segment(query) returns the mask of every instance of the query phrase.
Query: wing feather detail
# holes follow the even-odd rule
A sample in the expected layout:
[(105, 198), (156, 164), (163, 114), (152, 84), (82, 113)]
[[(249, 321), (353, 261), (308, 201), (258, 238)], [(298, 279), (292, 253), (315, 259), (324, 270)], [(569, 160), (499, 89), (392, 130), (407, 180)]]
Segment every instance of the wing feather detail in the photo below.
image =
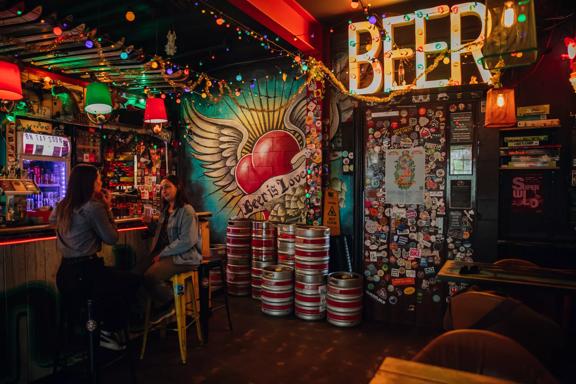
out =
[(241, 195), (241, 191), (236, 182), (234, 174), (234, 169), (242, 155), (242, 151), (249, 138), (249, 132), (240, 122), (233, 120), (207, 117), (198, 112), (190, 100), (183, 100), (183, 115), (189, 127), (189, 136), (188, 141), (192, 149), (193, 156), (200, 161), (204, 170), (203, 174), (213, 180), (213, 184), (221, 191), (232, 195), (229, 200), (232, 201), (233, 197)]
[(289, 131), (295, 134), (296, 137), (299, 142), (301, 148), (305, 148), (305, 132), (306, 110), (306, 97), (305, 92), (300, 93), (295, 99), (287, 108), (283, 118), (285, 128)]

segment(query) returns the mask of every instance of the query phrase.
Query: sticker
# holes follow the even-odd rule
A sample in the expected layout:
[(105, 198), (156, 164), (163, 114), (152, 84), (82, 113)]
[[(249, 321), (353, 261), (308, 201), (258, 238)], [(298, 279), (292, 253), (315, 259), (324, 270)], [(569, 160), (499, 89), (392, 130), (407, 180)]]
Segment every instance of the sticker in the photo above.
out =
[(441, 297), (437, 294), (435, 294), (432, 296), (432, 300), (436, 303), (439, 303), (441, 301)]
[(388, 299), (390, 304), (394, 305), (397, 304), (398, 300), (399, 299), (395, 296), (390, 296)]
[(406, 287), (403, 292), (404, 292), (405, 295), (411, 295), (415, 293), (416, 289), (413, 287)]
[(378, 223), (374, 221), (370, 220), (367, 220), (365, 226), (366, 231), (371, 234), (375, 233), (377, 231), (378, 227)]
[(409, 278), (415, 278), (416, 276), (416, 271), (414, 270), (406, 270), (406, 277)]
[(415, 279), (413, 278), (397, 278), (391, 280), (392, 285), (396, 287), (397, 286), (414, 285), (415, 283)]

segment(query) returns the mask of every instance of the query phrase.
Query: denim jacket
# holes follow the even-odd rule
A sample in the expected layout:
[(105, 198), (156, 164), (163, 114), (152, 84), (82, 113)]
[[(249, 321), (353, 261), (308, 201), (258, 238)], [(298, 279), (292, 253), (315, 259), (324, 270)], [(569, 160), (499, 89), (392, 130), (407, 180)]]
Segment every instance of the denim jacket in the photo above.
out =
[(154, 250), (159, 239), (164, 220), (168, 220), (167, 227), (167, 235), (170, 243), (159, 253), (159, 258), (172, 257), (175, 264), (196, 265), (201, 263), (202, 257), (198, 250), (200, 240), (198, 219), (194, 209), (191, 205), (187, 204), (182, 207), (175, 210), (172, 214), (168, 214), (167, 209), (162, 213), (155, 231), (151, 249)]

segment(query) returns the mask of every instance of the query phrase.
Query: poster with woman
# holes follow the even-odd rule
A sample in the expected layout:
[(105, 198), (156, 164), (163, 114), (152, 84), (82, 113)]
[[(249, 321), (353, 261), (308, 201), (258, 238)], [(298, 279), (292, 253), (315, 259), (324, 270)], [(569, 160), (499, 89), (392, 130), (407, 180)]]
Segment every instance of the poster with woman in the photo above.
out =
[(424, 204), (425, 162), (425, 151), (423, 147), (410, 148), (392, 149), (386, 150), (386, 158), (385, 162), (386, 166), (385, 181), (386, 204)]

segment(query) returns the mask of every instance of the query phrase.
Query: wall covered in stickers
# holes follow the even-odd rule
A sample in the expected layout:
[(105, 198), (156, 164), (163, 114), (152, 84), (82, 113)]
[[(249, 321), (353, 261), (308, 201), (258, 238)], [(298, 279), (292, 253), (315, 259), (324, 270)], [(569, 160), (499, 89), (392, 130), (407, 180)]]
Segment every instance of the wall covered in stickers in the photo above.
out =
[[(438, 325), (444, 308), (445, 291), (435, 276), (446, 259), (473, 260), (472, 234), (474, 226), (475, 184), (473, 161), (474, 139), (479, 103), (470, 101), (462, 102), (464, 94), (430, 95), (443, 100), (432, 103), (418, 103), (419, 96), (412, 96), (413, 105), (406, 106), (372, 106), (366, 110), (366, 129), (364, 225), (364, 272), (367, 282), (366, 289), (375, 316), (389, 321), (430, 325)], [(450, 285), (450, 293), (457, 291), (461, 286)]]

